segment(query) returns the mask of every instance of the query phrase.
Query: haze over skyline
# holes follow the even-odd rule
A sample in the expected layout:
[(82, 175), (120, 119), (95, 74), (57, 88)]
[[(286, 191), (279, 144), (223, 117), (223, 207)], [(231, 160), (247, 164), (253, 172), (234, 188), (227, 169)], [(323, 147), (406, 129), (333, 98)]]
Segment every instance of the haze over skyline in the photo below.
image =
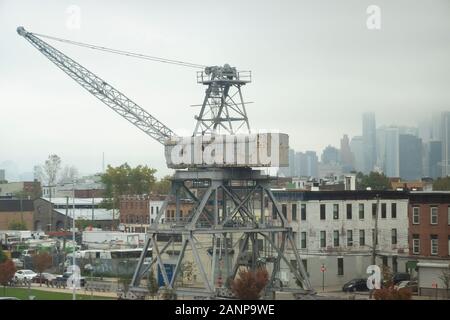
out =
[[(204, 1), (185, 2), (173, 1), (166, 5), (144, 1), (135, 1), (132, 5), (118, 1), (42, 1), (38, 2), (0, 0), (0, 90), (2, 98), (0, 128), (0, 162), (13, 161), (21, 172), (32, 171), (34, 165), (42, 163), (50, 153), (58, 154), (66, 165), (74, 165), (83, 173), (99, 172), (102, 167), (102, 152), (105, 152), (105, 164), (119, 165), (127, 161), (131, 165), (146, 164), (157, 169), (159, 177), (171, 172), (165, 165), (163, 147), (106, 107), (62, 72), (15, 32), (18, 25), (23, 25), (27, 30), (82, 42), (197, 63), (216, 65), (229, 63), (241, 70), (252, 70), (254, 81), (243, 89), (244, 99), (255, 103), (248, 105), (250, 124), (254, 129), (274, 129), (290, 134), (290, 147), (296, 150), (313, 150), (319, 154), (328, 145), (338, 146), (343, 133), (351, 137), (362, 134), (362, 112), (375, 112), (377, 125), (399, 125), (416, 126), (434, 112), (450, 110), (450, 62), (448, 58), (450, 54), (450, 2), (444, 0), (424, 1), (308, 1), (264, 2), (258, 1), (215, 3)], [(107, 81), (178, 133), (191, 134), (195, 123), (194, 116), (199, 109), (188, 106), (201, 103), (205, 88), (195, 82), (195, 69), (185, 68), (112, 55), (48, 41), (63, 52)], [(366, 28), (367, 6), (377, 4), (381, 10), (381, 30), (370, 30)], [(80, 29), (71, 29), (66, 26), (69, 5), (80, 7)]]

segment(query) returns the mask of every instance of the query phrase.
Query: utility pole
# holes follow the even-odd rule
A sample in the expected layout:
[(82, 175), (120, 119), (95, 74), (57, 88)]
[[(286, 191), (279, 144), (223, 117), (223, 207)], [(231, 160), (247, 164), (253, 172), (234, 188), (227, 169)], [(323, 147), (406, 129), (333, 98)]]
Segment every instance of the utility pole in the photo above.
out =
[(65, 226), (66, 231), (68, 228), (68, 218), (69, 202), (69, 196), (66, 196), (66, 211)]
[(378, 217), (380, 197), (378, 193), (376, 196), (376, 201), (377, 199), (376, 205), (375, 222), (373, 235), (372, 252), (372, 265), (375, 265), (376, 263), (376, 249), (378, 242)]
[(94, 225), (94, 189), (91, 190), (92, 194), (92, 225)]

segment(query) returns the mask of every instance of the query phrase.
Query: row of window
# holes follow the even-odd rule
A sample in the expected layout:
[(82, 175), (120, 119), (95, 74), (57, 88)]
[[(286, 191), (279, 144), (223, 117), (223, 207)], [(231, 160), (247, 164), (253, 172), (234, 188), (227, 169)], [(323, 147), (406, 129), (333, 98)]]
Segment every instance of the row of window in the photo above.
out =
[(148, 202), (144, 201), (137, 202), (129, 201), (125, 201), (121, 202), (121, 207), (124, 209), (144, 209), (148, 207)]
[[(438, 207), (436, 206), (431, 206), (430, 209), (430, 224), (435, 225), (439, 224), (438, 223), (438, 219), (439, 215), (438, 212)], [(412, 210), (412, 223), (415, 224), (420, 224), (420, 216), (421, 212), (420, 211), (420, 207), (413, 207)], [(447, 222), (449, 226), (450, 224), (450, 205), (447, 210)]]
[[(430, 247), (430, 251), (431, 255), (438, 255), (439, 251), (439, 239), (438, 235), (434, 235), (432, 234), (429, 239), (430, 243), (429, 242)], [(420, 235), (418, 234), (413, 234), (412, 236), (412, 240), (413, 254), (415, 254), (419, 255), (421, 252), (421, 242)], [(448, 236), (448, 255), (450, 255), (450, 236)]]
[[(350, 220), (353, 218), (353, 204), (349, 202), (346, 206), (346, 218)], [(358, 206), (358, 219), (365, 219), (365, 205), (361, 202)], [(338, 220), (340, 215), (339, 208), (340, 208), (339, 204), (333, 204), (333, 219)], [(306, 218), (307, 213), (306, 210), (306, 204), (301, 204), (300, 209), (300, 219), (304, 221)], [(326, 204), (320, 204), (320, 220), (326, 220)], [(297, 221), (297, 204), (291, 204), (291, 211), (292, 215), (291, 218), (293, 221)], [(381, 218), (383, 219), (387, 218), (387, 204), (382, 202), (381, 207)], [(391, 203), (391, 218), (397, 218), (397, 203)], [(377, 203), (372, 203), (372, 215), (374, 218), (377, 214)], [(287, 204), (282, 204), (282, 213), (285, 218), (287, 218)], [(276, 209), (273, 205), (272, 210), (272, 218), (277, 220), (277, 214)]]
[[(135, 223), (148, 224), (150, 220), (148, 215), (126, 215), (122, 221), (120, 222), (125, 223)], [(152, 221), (153, 223), (153, 219), (151, 219)]]
[[(349, 248), (354, 245), (354, 237), (353, 230), (347, 230), (346, 235), (346, 244)], [(307, 249), (307, 232), (300, 232), (300, 249)], [(359, 246), (366, 246), (366, 233), (364, 229), (360, 229), (358, 234), (359, 238)], [(340, 247), (340, 234), (339, 230), (333, 230), (333, 247)], [(320, 248), (327, 248), (327, 242), (326, 231), (320, 231)], [(397, 235), (397, 229), (393, 228), (391, 231), (391, 244), (396, 245), (398, 240)], [(372, 229), (372, 239), (374, 235), (374, 229)], [(376, 237), (375, 241), (378, 245), (378, 237)], [(294, 231), (294, 237), (296, 237), (296, 233)]]

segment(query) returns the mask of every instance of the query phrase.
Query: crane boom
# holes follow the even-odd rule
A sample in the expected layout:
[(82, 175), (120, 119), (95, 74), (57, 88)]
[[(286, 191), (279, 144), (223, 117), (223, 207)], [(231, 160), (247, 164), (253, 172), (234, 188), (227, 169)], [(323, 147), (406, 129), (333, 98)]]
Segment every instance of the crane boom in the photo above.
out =
[(22, 27), (18, 27), (17, 32), (27, 40), (51, 61), (79, 84), (117, 113), (143, 131), (148, 135), (164, 145), (166, 140), (177, 137), (174, 132), (138, 105), (105, 81), (41, 39), (32, 33), (27, 31)]

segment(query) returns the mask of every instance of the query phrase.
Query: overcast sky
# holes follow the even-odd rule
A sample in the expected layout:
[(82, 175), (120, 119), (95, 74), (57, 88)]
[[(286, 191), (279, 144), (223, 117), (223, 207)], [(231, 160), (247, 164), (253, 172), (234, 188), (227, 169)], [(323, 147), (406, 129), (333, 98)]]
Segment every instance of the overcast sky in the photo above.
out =
[[(114, 48), (208, 65), (230, 64), (242, 70), (253, 70), (253, 81), (243, 92), (246, 100), (255, 102), (247, 107), (252, 128), (278, 129), (290, 135), (290, 146), (297, 150), (314, 150), (319, 153), (328, 144), (338, 146), (344, 132), (350, 136), (361, 134), (361, 113), (374, 110), (378, 124), (415, 125), (434, 111), (450, 110), (450, 0), (397, 0), (233, 1), (61, 1), (34, 1), (0, 0), (0, 162), (13, 161), (21, 172), (32, 171), (33, 165), (43, 162), (51, 152), (58, 154), (65, 164), (77, 166), (83, 174), (101, 171), (103, 151), (106, 164), (118, 165), (127, 161), (130, 165), (145, 164), (158, 169), (158, 176), (169, 173), (163, 155), (163, 147), (116, 114), (83, 89), (16, 33), (16, 28), (21, 25), (30, 31)], [(201, 103), (205, 89), (196, 82), (194, 69), (124, 57), (49, 41), (53, 45), (113, 85), (176, 132), (192, 132), (195, 123), (193, 117), (197, 109), (188, 105)], [(369, 30), (366, 25), (368, 5), (377, 5), (381, 10), (381, 30)], [(77, 5), (81, 11), (79, 29), (68, 27), (70, 5)]]

